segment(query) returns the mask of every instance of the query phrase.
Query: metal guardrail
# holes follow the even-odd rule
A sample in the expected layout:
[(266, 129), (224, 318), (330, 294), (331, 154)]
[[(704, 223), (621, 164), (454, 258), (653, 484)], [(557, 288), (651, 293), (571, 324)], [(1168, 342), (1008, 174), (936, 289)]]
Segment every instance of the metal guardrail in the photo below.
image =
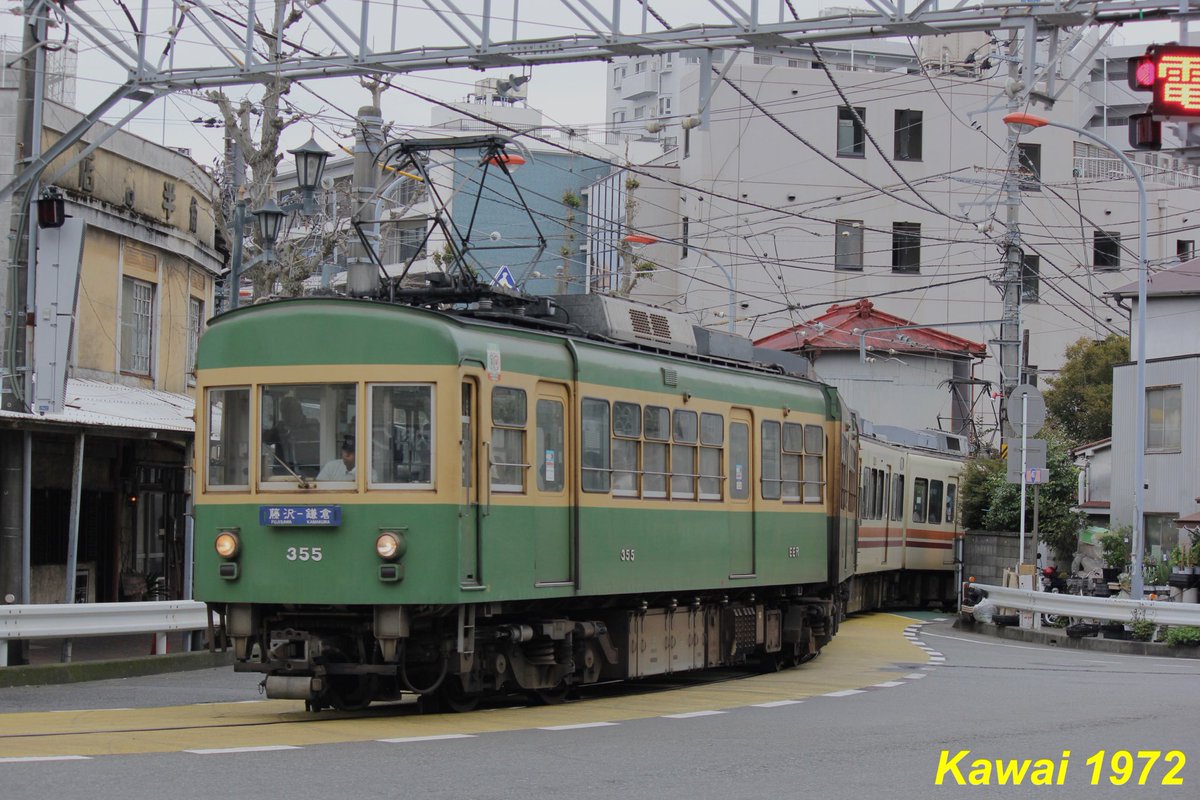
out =
[(1102, 598), (1018, 589), (972, 583), (970, 587), (983, 591), (989, 600), (999, 607), (1023, 611), (1126, 623), (1143, 620), (1161, 625), (1200, 626), (1200, 604), (1143, 600), (1128, 598)]
[(151, 633), (156, 635), (156, 653), (166, 653), (166, 637), (169, 632), (204, 630), (219, 623), (216, 617), (209, 617), (204, 603), (193, 601), (149, 601), (143, 602), (73, 604), (39, 604), (0, 606), (0, 667), (8, 666), (8, 641), (22, 640), (89, 637), (93, 636)]

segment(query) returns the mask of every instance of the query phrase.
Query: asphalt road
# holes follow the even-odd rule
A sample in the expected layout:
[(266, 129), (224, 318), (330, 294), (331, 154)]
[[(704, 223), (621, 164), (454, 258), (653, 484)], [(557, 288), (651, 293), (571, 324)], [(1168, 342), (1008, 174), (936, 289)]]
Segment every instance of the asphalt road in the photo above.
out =
[[(587, 796), (633, 798), (929, 798), (933, 796), (1090, 798), (1194, 796), (1200, 781), (1200, 747), (1194, 734), (1198, 661), (1102, 654), (1007, 642), (957, 631), (946, 622), (931, 622), (913, 631), (912, 620), (880, 613), (850, 621), (817, 661), (784, 673), (701, 683), (681, 681), (671, 690), (610, 692), (555, 708), (523, 708), (502, 704), (468, 714), (420, 716), (404, 705), (358, 715), (305, 714), (296, 702), (258, 701), (253, 679), (222, 670), (71, 686), (0, 691), (0, 798), (258, 798), (526, 798)], [(1000, 785), (996, 759), (1017, 770), (1029, 758), (1020, 786)], [(973, 761), (993, 761), (987, 775)], [(1035, 777), (1058, 785), (1030, 786)]]

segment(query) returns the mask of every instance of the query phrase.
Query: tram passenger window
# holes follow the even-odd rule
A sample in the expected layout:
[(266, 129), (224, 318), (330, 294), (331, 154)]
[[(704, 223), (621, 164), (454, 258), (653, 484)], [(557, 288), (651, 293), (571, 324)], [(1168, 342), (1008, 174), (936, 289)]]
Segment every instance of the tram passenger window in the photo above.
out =
[(679, 410), (673, 412), (673, 439), (671, 451), (671, 499), (695, 499), (697, 472), (696, 460), (698, 436), (698, 416), (696, 412)]
[(642, 410), (639, 404), (624, 402), (613, 402), (612, 474), (613, 494), (617, 496), (638, 497), (638, 459), (642, 426)]
[(894, 522), (903, 520), (904, 498), (904, 475), (900, 473), (893, 476), (891, 518)]
[(433, 386), (426, 384), (396, 384), (392, 385), (371, 385), (370, 390), (370, 486), (431, 486), (433, 473)]
[(912, 517), (912, 522), (923, 523), (926, 521), (926, 505), (928, 490), (928, 483), (927, 479), (917, 477), (914, 481), (914, 495)]
[[(821, 503), (823, 499), (824, 474), (823, 470), (824, 454), (824, 430), (818, 425), (804, 425), (804, 472), (803, 503)], [(876, 506), (876, 518), (882, 518), (881, 506)]]
[(535, 451), (537, 463), (537, 486), (540, 491), (557, 492), (564, 488), (564, 408), (561, 402), (551, 399), (538, 399), (536, 407), (536, 434)]
[(946, 487), (946, 500), (944, 520), (946, 524), (955, 524), (956, 503), (957, 485), (952, 482), (947, 482)]
[(762, 498), (767, 499), (780, 499), (781, 495), (780, 477), (781, 473), (780, 466), (781, 426), (779, 422), (763, 421), (761, 428), (762, 445), (761, 462), (761, 474)]
[(655, 406), (646, 406), (644, 411), (643, 476), (642, 489), (644, 498), (665, 498), (667, 493), (668, 462), (669, 464), (670, 413), (667, 408)]
[(724, 417), (718, 414), (703, 413), (700, 417), (700, 431), (699, 496), (701, 500), (720, 500), (722, 496), (722, 450), (724, 442)]
[(783, 428), (783, 433), (781, 463), (781, 491), (782, 499), (786, 502), (800, 502), (801, 498), (803, 439), (803, 425), (792, 423), (784, 423)]
[(582, 403), (582, 487), (585, 492), (608, 492), (610, 488), (610, 421), (608, 401), (585, 398)]
[(929, 484), (929, 492), (927, 521), (932, 524), (941, 524), (942, 518), (943, 482), (939, 480), (931, 480)]
[(884, 517), (885, 504), (884, 503), (884, 491), (886, 480), (884, 473), (879, 469), (875, 470), (874, 500), (873, 509), (874, 511), (873, 518), (881, 521)]
[(208, 389), (208, 454), (207, 485), (211, 488), (249, 488), (249, 457), (250, 441), (249, 388)]
[(730, 423), (730, 459), (732, 478), (729, 492), (731, 499), (744, 500), (748, 498), (750, 489), (749, 474), (750, 445), (749, 438), (749, 426), (743, 423)]
[(506, 387), (494, 387), (492, 393), (492, 433), (490, 478), (492, 490), (496, 492), (520, 493), (525, 491), (525, 471), (529, 465), (525, 458), (525, 449), (527, 418), (527, 396), (525, 390)]
[(859, 494), (860, 501), (861, 519), (872, 519), (870, 504), (873, 494), (870, 489), (870, 469), (863, 466), (862, 471), (861, 486)]
[[(261, 386), (261, 465), (260, 480), (278, 483), (271, 488), (288, 488), (301, 482), (316, 479), (323, 466), (339, 459), (346, 444), (354, 451), (357, 387), (353, 384), (288, 384)], [(355, 469), (352, 461), (345, 469)]]

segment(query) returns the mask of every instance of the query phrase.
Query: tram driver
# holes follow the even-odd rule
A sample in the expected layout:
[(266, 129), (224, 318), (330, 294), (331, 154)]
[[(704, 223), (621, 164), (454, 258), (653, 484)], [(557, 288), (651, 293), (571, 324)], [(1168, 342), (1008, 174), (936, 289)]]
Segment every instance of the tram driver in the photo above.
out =
[(327, 462), (319, 472), (316, 479), (320, 481), (353, 481), (356, 477), (355, 450), (354, 441), (348, 438), (342, 441), (340, 457)]

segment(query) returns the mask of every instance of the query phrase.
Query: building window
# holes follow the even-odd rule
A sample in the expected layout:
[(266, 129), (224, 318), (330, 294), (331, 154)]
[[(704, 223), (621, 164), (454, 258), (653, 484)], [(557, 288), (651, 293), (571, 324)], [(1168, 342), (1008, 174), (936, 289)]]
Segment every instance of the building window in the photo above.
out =
[(894, 156), (895, 160), (914, 161), (920, 161), (922, 157), (922, 111), (897, 109), (895, 113)]
[(120, 362), (122, 371), (142, 375), (150, 375), (151, 355), (151, 347), (153, 335), (153, 316), (154, 286), (147, 282), (131, 278), (123, 278), (123, 287), (121, 331), (121, 349)]
[(625, 73), (625, 67), (618, 67), (613, 69), (613, 88), (619, 88)]
[(188, 338), (187, 369), (187, 379), (188, 385), (195, 385), (196, 357), (199, 339), (202, 331), (204, 319), (204, 304), (201, 299), (192, 297), (189, 303)]
[(1040, 256), (1036, 255), (1024, 255), (1022, 265), (1022, 292), (1021, 299), (1023, 303), (1039, 303)]
[(863, 232), (861, 220), (835, 220), (835, 269), (842, 270), (863, 270)]
[(660, 116), (665, 116), (671, 113), (671, 96), (663, 96), (658, 99), (658, 112)]
[(646, 71), (647, 67), (647, 61), (642, 60), (635, 62), (635, 74), (640, 74)]
[(1182, 399), (1180, 386), (1150, 388), (1146, 390), (1146, 452), (1177, 452), (1181, 450)]
[(644, 106), (640, 105), (635, 107), (634, 112), (634, 119), (640, 119), (644, 118), (646, 110)]
[(1192, 260), (1195, 256), (1195, 244), (1194, 240), (1176, 240), (1176, 252), (1178, 259), (1182, 262)]
[(769, 66), (773, 64), (773, 58), (768, 55), (755, 54), (753, 58), (753, 63), (756, 65), (767, 65)]
[(896, 222), (893, 226), (892, 253), (892, 266), (894, 272), (919, 272), (920, 266), (920, 223)]
[(690, 218), (686, 217), (682, 217), (681, 230), (681, 258), (688, 258), (689, 252)]
[(837, 156), (842, 157), (865, 157), (865, 137), (864, 133), (865, 115), (865, 108), (844, 106), (838, 108), (837, 125)]
[(683, 157), (686, 158), (690, 156), (690, 140), (691, 128), (684, 127), (683, 135), (684, 139), (683, 152)]
[(1175, 515), (1159, 515), (1145, 514), (1144, 519), (1144, 564), (1151, 565), (1164, 562), (1179, 543), (1179, 529), (1175, 523)]
[(1018, 180), (1020, 189), (1026, 191), (1041, 191), (1041, 144), (1021, 143), (1017, 145), (1018, 151)]
[(1121, 238), (1119, 232), (1104, 231), (1096, 230), (1093, 235), (1093, 265), (1096, 270), (1114, 270), (1120, 268), (1120, 244)]
[(790, 68), (801, 68), (804, 64), (803, 60), (797, 59), (787, 59), (787, 66)]

